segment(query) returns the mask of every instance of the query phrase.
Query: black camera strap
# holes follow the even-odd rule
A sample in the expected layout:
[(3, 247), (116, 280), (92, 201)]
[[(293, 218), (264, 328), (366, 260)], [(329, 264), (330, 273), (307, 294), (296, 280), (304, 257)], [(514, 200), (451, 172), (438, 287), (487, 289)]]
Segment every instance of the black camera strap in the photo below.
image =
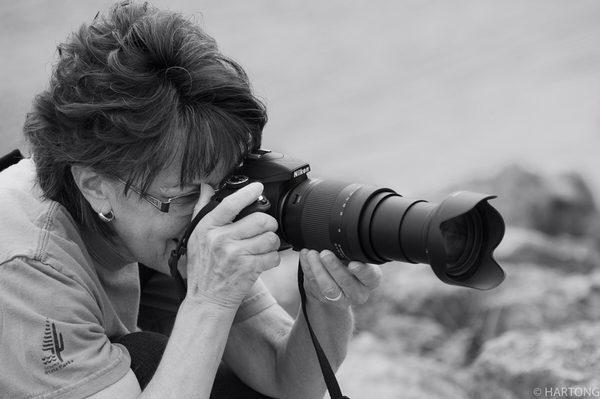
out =
[(306, 301), (307, 303), (306, 293), (304, 287), (304, 276), (299, 260), (298, 267), (298, 284), (301, 300), (302, 309), (318, 360), (331, 399), (350, 399), (346, 396), (342, 395), (338, 382), (325, 353), (322, 348), (314, 331), (311, 325), (306, 308)]
[[(298, 284), (301, 300), (302, 309), (316, 353), (323, 377), (330, 395), (331, 399), (350, 399), (346, 396), (342, 395), (339, 385), (329, 362), (325, 354), (311, 325), (306, 308), (307, 299), (303, 283), (305, 278), (299, 262), (298, 264)], [(191, 234), (196, 226), (202, 218), (216, 207), (220, 202), (212, 200), (200, 210), (187, 227), (175, 250), (172, 251), (169, 261), (169, 265), (171, 276), (177, 280), (181, 291), (181, 301), (185, 297), (187, 289), (185, 281), (179, 271), (177, 267), (179, 259), (186, 251), (188, 241)]]
[(171, 253), (168, 263), (171, 276), (178, 281), (178, 285), (180, 289), (180, 301), (184, 300), (187, 290), (186, 283), (178, 269), (178, 262), (181, 256), (186, 253), (188, 241), (193, 231), (202, 218), (203, 218), (219, 204), (219, 202), (215, 200), (211, 200), (208, 204), (203, 207), (187, 226), (176, 248)]

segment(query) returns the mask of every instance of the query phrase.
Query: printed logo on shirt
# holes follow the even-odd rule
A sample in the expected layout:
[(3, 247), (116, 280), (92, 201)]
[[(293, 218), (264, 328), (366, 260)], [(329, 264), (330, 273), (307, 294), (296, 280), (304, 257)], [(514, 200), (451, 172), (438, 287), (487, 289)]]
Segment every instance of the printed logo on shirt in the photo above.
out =
[(55, 323), (50, 321), (49, 319), (46, 319), (43, 337), (42, 340), (42, 350), (48, 353), (41, 357), (45, 370), (45, 374), (50, 374), (64, 368), (73, 363), (73, 360), (66, 361), (61, 354), (64, 349), (64, 342), (62, 333), (57, 329)]

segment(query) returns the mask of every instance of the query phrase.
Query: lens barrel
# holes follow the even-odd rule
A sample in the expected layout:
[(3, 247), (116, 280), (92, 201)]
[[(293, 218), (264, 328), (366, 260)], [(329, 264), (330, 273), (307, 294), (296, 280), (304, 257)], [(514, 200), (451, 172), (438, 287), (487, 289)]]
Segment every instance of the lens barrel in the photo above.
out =
[(422, 200), (404, 198), (391, 189), (351, 183), (307, 178), (291, 189), (280, 204), (279, 217), (283, 236), (294, 248), (329, 249), (341, 258), (379, 264), (390, 261), (430, 264), (437, 277), (447, 283), (481, 289), (490, 289), (501, 283), (505, 274), (492, 256), (504, 233), (504, 223), (502, 217), (487, 201), (496, 197), (464, 191), (452, 194), (438, 205)]

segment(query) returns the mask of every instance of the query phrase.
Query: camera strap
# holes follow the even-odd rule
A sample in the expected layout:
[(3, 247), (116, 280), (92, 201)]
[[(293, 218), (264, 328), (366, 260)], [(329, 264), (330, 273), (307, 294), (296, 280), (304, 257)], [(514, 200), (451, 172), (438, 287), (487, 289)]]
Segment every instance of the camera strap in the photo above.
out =
[[(308, 315), (306, 307), (307, 298), (304, 286), (304, 275), (299, 261), (298, 266), (298, 284), (301, 300), (301, 304), (303, 313), (324, 379), (331, 398), (332, 399), (350, 399), (346, 396), (342, 395), (337, 379), (312, 327)], [(168, 263), (170, 271), (172, 277), (178, 281), (178, 285), (181, 292), (181, 300), (184, 299), (187, 290), (185, 281), (179, 271), (177, 267), (179, 259), (186, 251), (188, 241), (191, 234), (196, 226), (202, 218), (216, 207), (220, 202), (212, 200), (200, 210), (187, 227), (176, 248), (172, 252)]]
[(202, 218), (203, 218), (219, 204), (217, 200), (212, 200), (203, 207), (187, 226), (176, 248), (171, 253), (168, 263), (171, 276), (178, 282), (178, 286), (180, 290), (180, 301), (184, 300), (187, 290), (186, 283), (178, 269), (178, 262), (181, 256), (186, 253), (188, 241), (193, 231)]
[(331, 399), (350, 399), (346, 396), (342, 395), (342, 393), (338, 383), (336, 377), (326, 356), (311, 325), (306, 308), (307, 297), (304, 287), (304, 276), (299, 260), (298, 267), (298, 284), (301, 300), (302, 309), (313, 344), (322, 373)]

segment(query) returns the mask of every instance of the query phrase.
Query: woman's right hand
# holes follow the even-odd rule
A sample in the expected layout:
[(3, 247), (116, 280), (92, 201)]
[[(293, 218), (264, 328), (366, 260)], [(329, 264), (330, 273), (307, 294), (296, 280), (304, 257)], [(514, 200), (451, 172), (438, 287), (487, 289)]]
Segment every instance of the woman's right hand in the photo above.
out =
[[(278, 226), (276, 219), (262, 212), (255, 212), (235, 222), (232, 222), (243, 209), (254, 202), (261, 195), (263, 188), (262, 183), (252, 183), (228, 196), (199, 222), (190, 237), (187, 247), (187, 269), (188, 285), (187, 298), (211, 302), (216, 305), (231, 308), (237, 308), (262, 272), (279, 265), (280, 259), (278, 251), (281, 242), (275, 232)], [(198, 206), (194, 214), (199, 211)]]

